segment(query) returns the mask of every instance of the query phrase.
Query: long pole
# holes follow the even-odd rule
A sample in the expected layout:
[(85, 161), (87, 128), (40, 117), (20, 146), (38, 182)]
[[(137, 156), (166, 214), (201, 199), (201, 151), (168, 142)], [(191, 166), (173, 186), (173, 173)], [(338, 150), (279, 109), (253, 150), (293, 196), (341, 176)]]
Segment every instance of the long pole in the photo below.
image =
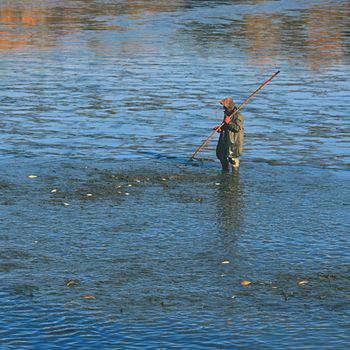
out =
[[(249, 96), (234, 112), (230, 117), (232, 118), (235, 114), (239, 112), (248, 101), (262, 89), (275, 77), (281, 72), (277, 71)], [(193, 160), (196, 155), (202, 150), (217, 131), (218, 130), (225, 124), (222, 122), (219, 127), (214, 130), (203, 142), (192, 155), (189, 160)]]

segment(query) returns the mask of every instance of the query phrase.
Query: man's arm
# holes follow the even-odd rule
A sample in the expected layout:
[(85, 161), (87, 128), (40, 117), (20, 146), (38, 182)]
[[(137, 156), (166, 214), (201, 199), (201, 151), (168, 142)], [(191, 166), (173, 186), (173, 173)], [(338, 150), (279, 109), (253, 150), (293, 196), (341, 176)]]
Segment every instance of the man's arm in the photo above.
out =
[(227, 123), (225, 120), (226, 128), (232, 132), (238, 132), (242, 130), (243, 128), (243, 116), (241, 115), (239, 115), (235, 118), (234, 118)]

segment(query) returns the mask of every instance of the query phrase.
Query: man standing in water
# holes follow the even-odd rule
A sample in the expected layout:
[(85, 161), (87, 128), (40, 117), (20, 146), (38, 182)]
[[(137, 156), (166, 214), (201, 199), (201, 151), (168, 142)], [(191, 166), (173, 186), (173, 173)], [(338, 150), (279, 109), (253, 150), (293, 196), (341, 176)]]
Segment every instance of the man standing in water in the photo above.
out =
[(216, 150), (216, 154), (221, 163), (223, 171), (229, 171), (229, 164), (231, 164), (233, 171), (237, 171), (239, 167), (239, 157), (241, 156), (243, 148), (244, 132), (244, 118), (242, 114), (238, 112), (239, 113), (234, 114), (237, 108), (231, 98), (227, 97), (219, 102), (223, 106), (224, 114), (223, 126), (217, 126), (213, 128), (221, 133), (220, 135)]

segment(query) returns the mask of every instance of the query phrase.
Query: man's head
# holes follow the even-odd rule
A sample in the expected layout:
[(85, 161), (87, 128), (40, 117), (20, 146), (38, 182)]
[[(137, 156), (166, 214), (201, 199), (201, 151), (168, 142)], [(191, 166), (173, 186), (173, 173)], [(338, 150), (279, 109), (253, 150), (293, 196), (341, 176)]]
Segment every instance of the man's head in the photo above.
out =
[(232, 98), (228, 97), (220, 101), (220, 103), (223, 107), (225, 112), (229, 113), (233, 111), (235, 106), (234, 102), (233, 102)]

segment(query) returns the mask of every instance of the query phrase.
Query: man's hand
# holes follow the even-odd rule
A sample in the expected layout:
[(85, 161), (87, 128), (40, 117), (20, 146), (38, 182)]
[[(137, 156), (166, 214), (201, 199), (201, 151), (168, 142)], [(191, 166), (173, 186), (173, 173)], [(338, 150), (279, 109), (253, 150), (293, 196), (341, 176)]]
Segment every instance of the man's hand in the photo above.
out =
[(219, 124), (218, 126), (214, 126), (213, 129), (214, 131), (215, 129), (218, 133), (221, 132), (221, 127)]
[(224, 123), (227, 125), (231, 122), (231, 118), (228, 116), (227, 115), (224, 119)]

